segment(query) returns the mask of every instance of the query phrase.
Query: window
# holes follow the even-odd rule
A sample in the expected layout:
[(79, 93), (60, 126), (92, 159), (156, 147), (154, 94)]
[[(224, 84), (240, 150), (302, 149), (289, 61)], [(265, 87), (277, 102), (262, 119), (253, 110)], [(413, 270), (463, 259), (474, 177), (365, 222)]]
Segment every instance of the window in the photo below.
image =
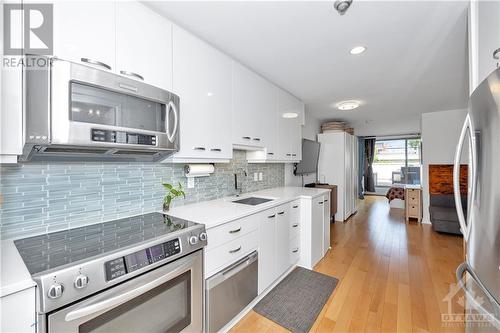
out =
[(375, 153), (373, 167), (375, 182), (375, 187), (388, 187), (394, 184), (420, 184), (421, 178), (421, 138), (401, 138), (403, 139), (376, 140), (375, 147)]

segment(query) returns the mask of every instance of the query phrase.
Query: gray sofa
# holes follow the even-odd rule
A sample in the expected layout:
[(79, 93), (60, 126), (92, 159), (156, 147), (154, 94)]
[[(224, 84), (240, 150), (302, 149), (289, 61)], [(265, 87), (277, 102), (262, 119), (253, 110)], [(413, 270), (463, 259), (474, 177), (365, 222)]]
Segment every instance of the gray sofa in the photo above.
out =
[[(461, 233), (454, 198), (453, 194), (444, 194), (442, 195), (430, 195), (430, 205), (429, 209), (432, 226), (435, 231), (454, 234), (461, 235)], [(467, 200), (466, 196), (462, 196), (462, 206), (464, 210), (464, 214), (466, 217)]]

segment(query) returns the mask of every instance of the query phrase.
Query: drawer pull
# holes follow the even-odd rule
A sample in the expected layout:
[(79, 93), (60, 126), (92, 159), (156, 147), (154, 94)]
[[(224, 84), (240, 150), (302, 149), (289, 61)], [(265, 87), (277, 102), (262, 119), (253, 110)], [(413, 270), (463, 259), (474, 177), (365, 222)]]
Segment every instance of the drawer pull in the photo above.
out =
[(328, 202), (328, 200), (324, 200), (324, 202)]
[(279, 215), (282, 215), (286, 212), (283, 211), (281, 212), (276, 213)]
[(299, 207), (298, 205), (294, 205), (295, 206), (291, 207), (295, 209)]
[(275, 214), (268, 216), (268, 218), (275, 218), (276, 216), (276, 214)]
[(297, 253), (298, 252), (298, 248), (296, 248), (292, 250), (293, 253)]
[(207, 149), (203, 147), (194, 147), (193, 150), (201, 151), (205, 151)]
[(238, 228), (233, 230), (230, 230), (229, 233), (232, 234), (237, 233), (241, 231), (241, 227)]
[(241, 250), (241, 246), (240, 246), (237, 248), (229, 251), (229, 253), (231, 253), (232, 254), (237, 252)]
[(294, 228), (298, 227), (298, 225), (300, 224), (295, 224), (291, 226)]
[(317, 203), (320, 204), (320, 205), (324, 203), (322, 202)]
[(220, 152), (223, 150), (219, 148), (211, 148), (213, 149), (209, 149), (213, 152)]
[(271, 152), (267, 153), (267, 154), (272, 156), (273, 155), (275, 154)]
[(242, 137), (242, 139), (247, 140), (251, 140), (251, 137), (247, 136), (243, 136), (245, 137)]
[(259, 138), (254, 138), (251, 140), (257, 141), (261, 141), (261, 139)]

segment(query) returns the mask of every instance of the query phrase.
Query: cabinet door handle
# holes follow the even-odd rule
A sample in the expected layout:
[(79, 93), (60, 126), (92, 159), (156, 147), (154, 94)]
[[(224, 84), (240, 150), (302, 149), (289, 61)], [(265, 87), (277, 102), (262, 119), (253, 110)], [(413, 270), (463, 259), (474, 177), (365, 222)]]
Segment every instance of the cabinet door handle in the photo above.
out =
[(232, 234), (237, 233), (241, 231), (241, 227), (238, 228), (233, 230), (230, 230), (229, 233)]
[(286, 156), (293, 156), (289, 153), (287, 153)]
[(266, 154), (270, 155), (274, 155), (274, 153), (270, 152)]
[(298, 225), (300, 224), (295, 224), (291, 226), (294, 228), (298, 227)]
[(324, 202), (328, 202), (328, 200), (324, 200)]
[(276, 213), (279, 215), (282, 215), (286, 212), (283, 211), (281, 212)]
[(108, 65), (102, 62), (94, 60), (87, 58), (81, 58), (81, 61), (85, 63), (102, 67), (108, 70), (110, 70), (112, 69), (111, 66)]
[(493, 58), (499, 60), (500, 60), (500, 48), (496, 49), (493, 53)]
[(293, 157), (298, 156), (296, 154), (292, 154)]
[(261, 141), (261, 139), (259, 138), (254, 138), (251, 140), (257, 141)]
[(293, 208), (298, 208), (299, 206), (298, 205), (294, 205)]
[(204, 151), (207, 150), (203, 147), (194, 147), (193, 150), (202, 151)]
[(241, 246), (240, 246), (237, 248), (229, 251), (229, 253), (233, 254), (231, 253), (235, 253), (241, 250)]
[(320, 205), (324, 203), (322, 202), (317, 203), (320, 204)]
[(276, 214), (275, 214), (268, 216), (268, 218), (275, 218), (276, 216)]
[(296, 249), (292, 250), (293, 253), (297, 253), (298, 252), (298, 248), (294, 248)]
[(213, 152), (220, 152), (223, 150), (219, 148), (211, 148), (213, 149), (209, 149)]
[(243, 136), (245, 137), (242, 137), (242, 139), (247, 140), (251, 140), (251, 137), (247, 136)]
[(137, 78), (143, 81), (144, 81), (144, 77), (136, 73), (131, 72), (127, 71), (120, 71), (120, 74), (133, 77)]

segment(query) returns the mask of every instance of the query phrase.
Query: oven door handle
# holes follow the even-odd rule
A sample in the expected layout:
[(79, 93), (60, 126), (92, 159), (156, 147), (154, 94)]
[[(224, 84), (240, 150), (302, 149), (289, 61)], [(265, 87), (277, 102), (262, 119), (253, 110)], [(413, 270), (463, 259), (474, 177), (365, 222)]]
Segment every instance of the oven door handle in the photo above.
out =
[(65, 317), (65, 321), (68, 322), (116, 307), (157, 287), (167, 282), (178, 275), (188, 270), (192, 267), (192, 261), (190, 260), (181, 264), (170, 272), (156, 279), (142, 285), (132, 290), (109, 298), (70, 312)]

